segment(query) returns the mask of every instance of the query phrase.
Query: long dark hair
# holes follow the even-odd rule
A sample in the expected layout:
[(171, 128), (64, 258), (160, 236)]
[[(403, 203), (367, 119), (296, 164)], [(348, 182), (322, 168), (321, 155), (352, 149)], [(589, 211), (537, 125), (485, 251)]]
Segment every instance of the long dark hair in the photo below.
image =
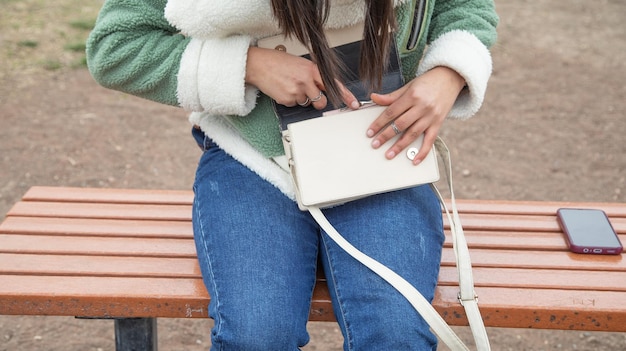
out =
[[(272, 9), (280, 27), (286, 36), (293, 36), (309, 48), (312, 59), (319, 67), (328, 98), (336, 106), (341, 105), (341, 96), (337, 81), (342, 81), (341, 67), (324, 34), (323, 27), (329, 15), (331, 0), (272, 0)], [(392, 36), (390, 29), (395, 29), (396, 24), (393, 5), (393, 0), (365, 0), (365, 19), (359, 71), (360, 78), (367, 82), (371, 90), (375, 90), (380, 87)]]

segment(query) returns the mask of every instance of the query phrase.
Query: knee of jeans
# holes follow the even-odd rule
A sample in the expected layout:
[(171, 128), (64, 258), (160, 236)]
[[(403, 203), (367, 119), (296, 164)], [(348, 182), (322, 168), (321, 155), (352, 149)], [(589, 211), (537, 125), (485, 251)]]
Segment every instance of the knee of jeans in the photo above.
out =
[(409, 317), (407, 318), (382, 318), (368, 328), (357, 328), (353, 325), (349, 334), (348, 341), (355, 350), (437, 350), (438, 339), (430, 330), (429, 325), (422, 321), (416, 323), (415, 318)]
[(301, 328), (297, 328), (293, 323), (286, 323), (269, 316), (260, 320), (254, 320), (244, 317), (240, 320), (234, 323), (223, 323), (219, 329), (215, 328), (213, 332), (212, 341), (214, 346), (220, 346), (219, 349), (230, 350), (262, 351), (271, 350), (297, 350), (308, 342), (309, 338), (305, 327)]

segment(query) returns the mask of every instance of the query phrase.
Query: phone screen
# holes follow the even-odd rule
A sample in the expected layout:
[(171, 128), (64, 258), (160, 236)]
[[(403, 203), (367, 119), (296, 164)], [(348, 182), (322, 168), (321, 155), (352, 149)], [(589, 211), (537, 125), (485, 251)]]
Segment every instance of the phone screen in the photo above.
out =
[(559, 221), (568, 241), (571, 251), (579, 253), (614, 254), (619, 254), (622, 250), (622, 245), (606, 215), (603, 210), (587, 209), (559, 209), (557, 213)]

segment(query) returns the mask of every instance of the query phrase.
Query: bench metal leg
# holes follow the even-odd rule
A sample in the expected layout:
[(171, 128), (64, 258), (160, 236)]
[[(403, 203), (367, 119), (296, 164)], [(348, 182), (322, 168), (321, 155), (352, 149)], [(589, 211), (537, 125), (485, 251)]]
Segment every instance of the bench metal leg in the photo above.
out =
[(157, 351), (157, 325), (156, 318), (127, 318), (125, 319), (115, 319), (115, 326), (116, 351)]

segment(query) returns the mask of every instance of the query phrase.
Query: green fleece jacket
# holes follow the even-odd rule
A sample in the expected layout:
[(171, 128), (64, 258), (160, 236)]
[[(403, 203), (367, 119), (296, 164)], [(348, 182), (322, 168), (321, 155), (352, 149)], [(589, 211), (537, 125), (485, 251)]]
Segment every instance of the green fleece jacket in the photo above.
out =
[[(280, 33), (267, 0), (234, 1), (230, 0), (106, 0), (87, 42), (87, 62), (94, 79), (103, 86), (169, 105), (180, 106), (191, 111), (190, 122), (200, 126), (221, 148), (268, 180), (277, 183), (271, 165), (262, 160), (284, 154), (279, 130), (269, 98), (244, 81), (247, 50), (259, 39)], [(488, 49), (496, 40), (496, 25), (498, 20), (492, 0), (394, 0), (399, 27), (395, 37), (401, 56), (402, 68), (406, 82), (436, 66), (448, 66), (465, 78), (468, 87), (459, 96), (449, 116), (453, 118), (469, 118), (478, 110), (483, 100), (492, 65)], [(340, 28), (360, 22), (364, 16), (364, 0), (332, 0), (327, 28)], [(421, 22), (417, 44), (411, 47), (406, 46), (415, 17)]]

